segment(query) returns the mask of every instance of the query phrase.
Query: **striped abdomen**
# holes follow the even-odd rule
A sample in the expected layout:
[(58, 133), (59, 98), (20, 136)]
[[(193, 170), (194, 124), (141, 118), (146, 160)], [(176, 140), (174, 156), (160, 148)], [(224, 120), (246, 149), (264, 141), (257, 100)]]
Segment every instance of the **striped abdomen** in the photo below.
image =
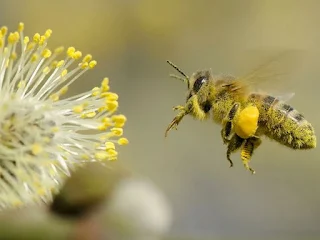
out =
[(270, 138), (275, 140), (282, 144), (294, 149), (310, 149), (316, 147), (316, 138), (314, 130), (311, 124), (305, 119), (303, 115), (289, 105), (272, 96), (256, 94), (251, 94), (249, 98), (254, 102), (259, 109), (260, 114), (259, 121), (259, 127), (258, 131), (263, 134)]

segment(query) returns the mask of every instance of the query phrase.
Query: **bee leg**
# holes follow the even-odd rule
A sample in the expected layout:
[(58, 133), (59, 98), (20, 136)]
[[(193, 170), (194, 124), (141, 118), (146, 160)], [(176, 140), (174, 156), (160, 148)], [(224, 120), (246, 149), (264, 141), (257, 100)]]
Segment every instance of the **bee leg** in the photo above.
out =
[(226, 144), (230, 142), (230, 140), (229, 138), (231, 134), (233, 127), (233, 126), (232, 122), (236, 115), (239, 113), (240, 109), (240, 105), (239, 103), (235, 103), (231, 108), (227, 115), (227, 116), (223, 121), (222, 123), (223, 127), (221, 131), (221, 136), (223, 140), (224, 144)]
[(250, 161), (254, 151), (261, 143), (261, 142), (260, 138), (256, 137), (251, 137), (247, 139), (246, 139), (242, 149), (241, 150), (241, 158), (245, 168), (250, 171), (251, 171), (252, 174), (255, 174), (255, 170), (250, 167), (249, 164)]
[(227, 154), (227, 159), (229, 162), (230, 163), (230, 167), (233, 167), (233, 163), (230, 157), (231, 153), (232, 153), (238, 150), (242, 145), (244, 141), (245, 140), (241, 138), (237, 135), (235, 134), (233, 134), (232, 138), (229, 140), (227, 150), (226, 156)]
[(228, 144), (230, 141), (229, 136), (230, 138), (232, 127), (232, 123), (229, 121), (227, 121), (224, 125), (224, 126), (221, 130), (221, 136), (223, 140), (224, 145), (225, 144)]
[(165, 132), (165, 137), (167, 137), (168, 132), (172, 129), (177, 129), (178, 124), (180, 123), (184, 116), (185, 116), (190, 113), (189, 112), (186, 107), (182, 106), (183, 105), (178, 105), (173, 108), (174, 111), (179, 111), (179, 112), (176, 116), (171, 122), (167, 128)]

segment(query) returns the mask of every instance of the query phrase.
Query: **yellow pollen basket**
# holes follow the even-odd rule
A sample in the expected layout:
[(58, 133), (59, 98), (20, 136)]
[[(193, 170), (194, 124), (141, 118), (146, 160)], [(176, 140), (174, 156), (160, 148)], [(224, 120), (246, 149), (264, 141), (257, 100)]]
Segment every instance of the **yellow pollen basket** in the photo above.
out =
[(258, 127), (259, 111), (256, 106), (248, 106), (241, 111), (234, 125), (234, 130), (236, 134), (240, 137), (244, 139), (246, 139), (254, 135), (255, 134)]

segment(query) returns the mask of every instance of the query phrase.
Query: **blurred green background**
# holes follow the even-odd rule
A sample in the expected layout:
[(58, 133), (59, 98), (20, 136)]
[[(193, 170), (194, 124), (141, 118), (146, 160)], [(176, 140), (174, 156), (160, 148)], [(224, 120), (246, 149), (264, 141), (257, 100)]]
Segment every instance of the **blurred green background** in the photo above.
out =
[[(72, 45), (86, 53), (91, 53), (98, 62), (97, 68), (83, 77), (70, 89), (70, 93), (78, 93), (99, 84), (104, 75), (111, 79), (111, 89), (120, 95), (120, 111), (128, 117), (125, 133), (131, 144), (121, 149), (120, 160), (138, 172), (151, 178), (165, 193), (172, 204), (174, 212), (174, 222), (171, 235), (197, 237), (265, 237), (286, 237), (290, 239), (320, 235), (320, 190), (318, 184), (320, 180), (319, 150), (303, 151), (294, 151), (266, 139), (253, 157), (252, 167), (258, 172), (253, 176), (243, 168), (238, 154), (233, 155), (235, 166), (231, 170), (225, 157), (226, 149), (220, 138), (220, 127), (209, 122), (202, 123), (187, 116), (176, 131), (171, 131), (167, 139), (163, 138), (165, 129), (174, 116), (172, 106), (184, 103), (186, 86), (167, 76), (174, 71), (165, 62), (168, 58), (189, 74), (199, 69), (210, 68), (217, 73), (241, 74), (262, 63), (262, 58), (251, 56), (252, 50), (267, 49), (295, 49), (307, 51), (308, 55), (297, 72), (282, 85), (296, 92), (296, 97), (289, 102), (312, 122), (316, 130), (320, 129), (319, 96), (320, 60), (319, 1), (277, 0), (218, 0), (214, 1), (168, 0), (67, 0), (44, 1), (36, 0), (1, 1), (0, 22), (13, 30), (21, 20), (26, 24), (26, 34), (31, 35), (51, 27), (53, 34), (48, 46)], [(273, 87), (277, 90), (277, 85), (273, 82)]]

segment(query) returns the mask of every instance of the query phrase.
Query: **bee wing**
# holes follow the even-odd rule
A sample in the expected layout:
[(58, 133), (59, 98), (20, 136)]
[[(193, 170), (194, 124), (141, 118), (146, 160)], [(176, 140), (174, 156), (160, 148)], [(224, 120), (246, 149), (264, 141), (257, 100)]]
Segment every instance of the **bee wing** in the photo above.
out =
[[(300, 65), (303, 58), (304, 51), (298, 50), (286, 50), (276, 54), (273, 53), (271, 57), (270, 57), (260, 65), (242, 76), (237, 78), (237, 81), (241, 82), (243, 87), (251, 90), (252, 91), (262, 91), (276, 96), (278, 94), (271, 94), (274, 92), (291, 92), (289, 88), (293, 84), (290, 84), (290, 79), (295, 75), (296, 75)], [(281, 99), (287, 101), (293, 97), (295, 93), (287, 93), (277, 96)]]
[(293, 98), (295, 94), (296, 93), (291, 92), (293, 93), (288, 93), (280, 95), (272, 95), (274, 96), (281, 101), (286, 102), (287, 102)]

